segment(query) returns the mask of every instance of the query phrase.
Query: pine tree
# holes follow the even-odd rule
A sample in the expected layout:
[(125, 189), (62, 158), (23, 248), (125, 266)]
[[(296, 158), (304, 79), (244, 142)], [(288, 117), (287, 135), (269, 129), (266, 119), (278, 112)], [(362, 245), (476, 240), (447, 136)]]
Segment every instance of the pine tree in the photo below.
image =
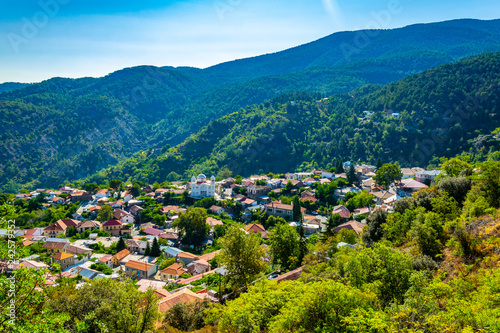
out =
[(116, 251), (119, 252), (125, 249), (126, 249), (126, 245), (123, 238), (121, 237), (120, 237), (118, 242), (117, 244)]
[(342, 159), (338, 159), (337, 173), (344, 173), (345, 171), (343, 167), (343, 163)]
[(156, 257), (160, 256), (161, 253), (160, 248), (158, 243), (157, 238), (154, 238), (152, 246), (150, 253), (150, 256)]
[(307, 252), (307, 248), (305, 235), (303, 225), (302, 227), (302, 223), (299, 223), (301, 224), (297, 226), (297, 231), (299, 235), (299, 240), (300, 242), (299, 249), (298, 266), (301, 266), (303, 259), (305, 256)]
[(147, 242), (147, 244), (144, 254), (146, 256), (150, 256), (151, 252), (151, 248), (149, 244), (149, 242)]
[(377, 159), (376, 168), (377, 170), (382, 167), (383, 163), (382, 165), (382, 162), (380, 158)]

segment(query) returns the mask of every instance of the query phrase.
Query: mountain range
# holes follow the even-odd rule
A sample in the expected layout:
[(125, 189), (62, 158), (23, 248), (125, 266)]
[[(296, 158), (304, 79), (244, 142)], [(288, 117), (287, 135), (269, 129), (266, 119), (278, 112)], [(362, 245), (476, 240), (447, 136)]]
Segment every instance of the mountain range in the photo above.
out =
[[(442, 121), (449, 107), (438, 83), (431, 92), (431, 84), (416, 73), (476, 55), (500, 51), (500, 20), (455, 20), (428, 24), (419, 24), (391, 30), (368, 30), (336, 33), (313, 42), (280, 52), (225, 63), (204, 69), (142, 66), (124, 69), (100, 78), (65, 79), (55, 78), (31, 85), (10, 83), (0, 85), (0, 183), (4, 191), (15, 191), (22, 185), (30, 188), (54, 186), (77, 179), (89, 177), (100, 170), (121, 163), (110, 172), (125, 178), (140, 175), (132, 171), (115, 171), (134, 160), (149, 159), (149, 166), (158, 165), (158, 169), (141, 172), (147, 178), (152, 175), (165, 177), (172, 172), (182, 175), (199, 170), (216, 170), (208, 165), (217, 159), (216, 167), (231, 167), (223, 160), (240, 157), (252, 150), (252, 134), (265, 129), (264, 123), (273, 123), (265, 146), (281, 135), (286, 148), (280, 154), (292, 154), (293, 158), (278, 160), (270, 151), (260, 168), (251, 167), (255, 159), (240, 163), (235, 172), (307, 167), (313, 162), (324, 164), (324, 160), (336, 156), (367, 160), (380, 157), (392, 160), (401, 147), (412, 150), (415, 146), (408, 142), (393, 147), (401, 132), (397, 121), (367, 122), (386, 127), (378, 143), (383, 145), (370, 147), (369, 131), (342, 131), (341, 126), (357, 129), (363, 108), (383, 112), (392, 109), (400, 112), (405, 121), (419, 121), (418, 125), (406, 122), (404, 130), (427, 133), (428, 128), (447, 130), (429, 120)], [(480, 110), (481, 118), (491, 122), (484, 129), (462, 137), (464, 144), (459, 147), (469, 147), (465, 142), (483, 135), (494, 135), (495, 113)], [(455, 95), (447, 100), (455, 102), (482, 91), (477, 83), (470, 91), (452, 87), (453, 81), (446, 81), (446, 93)], [(449, 154), (455, 151), (443, 151), (434, 143), (434, 152), (418, 159), (423, 163), (429, 162), (435, 153)], [(459, 79), (477, 81), (475, 73), (462, 73)], [(480, 64), (496, 62), (498, 55), (488, 55), (492, 60), (480, 60)], [(475, 70), (467, 61), (453, 65)], [(165, 156), (182, 162), (179, 167), (171, 160), (164, 162)], [(302, 125), (289, 128), (289, 121)], [(329, 145), (329, 152), (326, 156), (323, 145)], [(416, 91), (406, 96), (407, 88)], [(346, 147), (344, 153), (334, 146)], [(208, 143), (196, 146), (196, 140)], [(317, 148), (303, 148), (313, 143)], [(402, 85), (406, 89), (396, 95)], [(431, 95), (419, 95), (422, 90)], [(480, 100), (488, 106), (491, 101)], [(307, 93), (287, 94), (299, 91)]]

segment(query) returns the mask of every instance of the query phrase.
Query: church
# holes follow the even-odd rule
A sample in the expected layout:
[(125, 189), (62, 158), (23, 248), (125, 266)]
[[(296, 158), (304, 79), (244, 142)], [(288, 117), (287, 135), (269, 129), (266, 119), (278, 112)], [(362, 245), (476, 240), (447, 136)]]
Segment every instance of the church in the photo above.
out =
[(210, 197), (214, 197), (215, 189), (215, 178), (213, 174), (209, 181), (207, 181), (206, 176), (201, 174), (196, 178), (194, 176), (191, 178), (190, 187), (191, 191), (190, 196), (194, 198)]

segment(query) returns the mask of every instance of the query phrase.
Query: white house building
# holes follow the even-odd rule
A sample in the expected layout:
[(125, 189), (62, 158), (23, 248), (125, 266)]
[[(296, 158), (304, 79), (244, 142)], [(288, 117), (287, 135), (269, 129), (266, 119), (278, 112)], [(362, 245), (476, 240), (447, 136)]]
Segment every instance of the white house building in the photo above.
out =
[(193, 176), (191, 179), (190, 187), (191, 191), (190, 192), (190, 196), (194, 198), (213, 197), (215, 192), (215, 178), (212, 174), (210, 181), (207, 181), (206, 176), (201, 174), (196, 178)]

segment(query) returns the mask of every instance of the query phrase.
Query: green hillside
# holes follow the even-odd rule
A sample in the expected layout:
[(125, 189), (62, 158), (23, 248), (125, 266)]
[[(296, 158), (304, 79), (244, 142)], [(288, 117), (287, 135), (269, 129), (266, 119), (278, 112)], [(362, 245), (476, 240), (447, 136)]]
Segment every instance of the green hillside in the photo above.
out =
[[(214, 174), (226, 167), (236, 174), (279, 172), (294, 170), (308, 170), (313, 167), (324, 168), (333, 167), (335, 158), (374, 163), (380, 158), (385, 161), (398, 161), (405, 166), (423, 166), (436, 161), (436, 156), (454, 156), (464, 151), (474, 154), (479, 158), (500, 148), (499, 126), (500, 118), (498, 107), (500, 100), (500, 53), (494, 53), (463, 60), (453, 64), (443, 65), (385, 86), (367, 86), (346, 94), (342, 94), (322, 99), (320, 94), (300, 93), (286, 94), (261, 104), (257, 104), (213, 121), (181, 144), (158, 156), (153, 156), (148, 152), (142, 152), (112, 168), (91, 177), (92, 182), (111, 178), (138, 179), (150, 182), (176, 179), (176, 174), (186, 177), (199, 173)], [(367, 110), (373, 114), (370, 119), (364, 116)]]
[[(88, 176), (105, 167), (111, 166), (137, 152), (151, 148), (155, 154), (168, 147), (180, 144), (190, 135), (222, 116), (237, 112), (249, 105), (258, 104), (286, 93), (302, 91), (327, 95), (345, 93), (368, 84), (386, 84), (433, 67), (466, 57), (492, 51), (500, 51), (500, 21), (456, 20), (437, 23), (416, 25), (392, 30), (345, 32), (334, 34), (313, 42), (280, 52), (226, 63), (204, 69), (142, 66), (120, 70), (101, 78), (66, 79), (55, 78), (19, 89), (20, 86), (1, 85), (0, 102), (1, 153), (0, 158), (0, 185), (7, 191), (13, 191), (21, 185), (32, 187), (55, 186), (63, 182)], [(353, 46), (359, 34), (370, 34), (369, 43), (346, 55), (346, 45)], [(301, 162), (313, 160), (300, 157)], [(302, 140), (303, 132), (296, 136)]]

